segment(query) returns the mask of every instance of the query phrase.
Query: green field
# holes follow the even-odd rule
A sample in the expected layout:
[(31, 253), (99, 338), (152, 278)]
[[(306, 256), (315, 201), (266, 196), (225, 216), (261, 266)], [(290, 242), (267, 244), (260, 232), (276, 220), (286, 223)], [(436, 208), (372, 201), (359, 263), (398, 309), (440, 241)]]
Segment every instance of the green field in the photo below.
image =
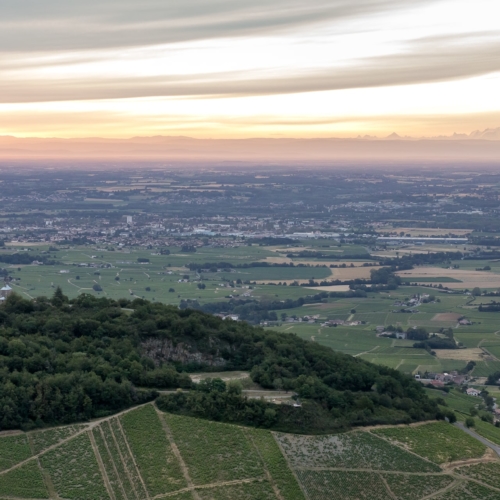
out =
[[(192, 253), (183, 253), (180, 248), (170, 247), (171, 255), (156, 255), (157, 251), (135, 248), (110, 251), (90, 246), (78, 246), (50, 252), (50, 256), (61, 263), (55, 266), (11, 266), (8, 271), (19, 280), (13, 283), (14, 290), (26, 297), (51, 296), (59, 285), (70, 298), (82, 293), (113, 298), (140, 298), (177, 305), (184, 299), (196, 300), (201, 304), (227, 301), (231, 298), (266, 303), (313, 296), (320, 290), (303, 286), (284, 286), (276, 283), (296, 280), (329, 279), (331, 271), (320, 259), (293, 259), (296, 267), (251, 267), (198, 273), (185, 268), (190, 263), (203, 264), (226, 262), (235, 266), (282, 257), (294, 249), (252, 245), (232, 248), (218, 248), (202, 247)], [(500, 338), (497, 334), (500, 317), (499, 313), (480, 313), (475, 306), (479, 300), (463, 294), (447, 294), (435, 287), (440, 278), (429, 278), (427, 286), (401, 286), (395, 291), (368, 294), (366, 298), (328, 298), (316, 303), (290, 309), (278, 309), (274, 311), (279, 321), (271, 324), (270, 328), (296, 334), (307, 340), (313, 340), (340, 351), (411, 374), (428, 371), (439, 372), (463, 369), (468, 361), (462, 357), (441, 359), (422, 349), (413, 349), (413, 342), (376, 337), (375, 327), (393, 325), (406, 330), (412, 327), (426, 327), (431, 333), (443, 328), (453, 328), (456, 340), (468, 348), (480, 347), (487, 350), (488, 355), (478, 361), (472, 375), (484, 378), (500, 368)], [(313, 251), (323, 250), (338, 256), (358, 255), (367, 250), (356, 245), (338, 245), (322, 241), (304, 243)], [(397, 303), (418, 294), (434, 294), (440, 301), (419, 304), (417, 313), (402, 313)], [(353, 326), (323, 327), (328, 320), (361, 321), (361, 325)], [(305, 316), (313, 317), (312, 323), (287, 323), (286, 318), (301, 318)], [(457, 326), (457, 317), (466, 316), (474, 324), (467, 326)], [(31, 254), (49, 250), (47, 245), (30, 249)], [(463, 261), (463, 266), (486, 264), (478, 261)], [(140, 263), (137, 259), (149, 259), (147, 263)], [(438, 316), (451, 312), (456, 316)], [(13, 252), (10, 247), (0, 253)], [(308, 263), (303, 267), (297, 266), (302, 262)], [(94, 291), (97, 286), (103, 290)]]
[[(245, 500), (368, 499), (383, 500), (387, 498), (416, 500), (448, 494), (455, 499), (469, 491), (470, 498), (497, 498), (500, 459), (483, 458), (485, 447), (456, 427), (443, 422), (322, 436), (305, 436), (277, 433), (159, 412), (151, 403), (96, 422), (0, 437), (4, 469), (0, 473), (0, 498), (32, 499), (111, 500), (140, 500), (166, 497), (181, 500)], [(474, 466), (442, 468), (441, 463), (461, 464), (470, 457), (475, 459)]]
[(462, 281), (454, 278), (448, 277), (418, 277), (416, 276), (412, 278), (401, 278), (404, 283), (456, 283), (461, 283)]

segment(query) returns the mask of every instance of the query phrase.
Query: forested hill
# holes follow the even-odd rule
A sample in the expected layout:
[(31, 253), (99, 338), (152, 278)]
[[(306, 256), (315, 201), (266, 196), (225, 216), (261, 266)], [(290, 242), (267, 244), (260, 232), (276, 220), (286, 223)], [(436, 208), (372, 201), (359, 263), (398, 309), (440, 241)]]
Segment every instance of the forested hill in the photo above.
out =
[[(102, 416), (157, 397), (154, 389), (178, 387), (192, 391), (163, 402), (171, 411), (227, 420), (238, 420), (251, 425), (318, 431), (357, 425), (404, 422), (440, 417), (436, 404), (428, 399), (418, 383), (397, 371), (360, 360), (290, 334), (265, 331), (242, 322), (225, 321), (198, 311), (151, 303), (140, 299), (116, 301), (84, 295), (69, 301), (58, 289), (51, 299), (41, 298), (31, 301), (11, 295), (0, 308), (0, 429), (23, 428), (72, 422)], [(229, 399), (217, 392), (213, 394), (196, 390), (186, 372), (196, 370), (236, 370), (250, 370), (252, 379), (266, 388), (280, 387), (298, 393), (304, 406), (290, 416), (290, 407), (277, 408), (274, 404), (248, 402), (241, 394), (231, 394)], [(212, 415), (204, 409), (215, 401), (225, 408)], [(267, 419), (259, 418), (264, 412)], [(202, 408), (195, 408), (201, 402)]]

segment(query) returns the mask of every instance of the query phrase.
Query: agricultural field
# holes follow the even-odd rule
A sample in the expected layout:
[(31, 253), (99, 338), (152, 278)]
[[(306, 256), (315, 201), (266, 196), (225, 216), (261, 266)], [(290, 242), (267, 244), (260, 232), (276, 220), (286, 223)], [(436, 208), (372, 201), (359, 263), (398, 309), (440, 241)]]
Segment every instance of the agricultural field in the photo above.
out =
[[(412, 270), (401, 271), (397, 273), (404, 281), (423, 283), (433, 282), (434, 283), (441, 283), (451, 289), (462, 289), (466, 288), (471, 289), (475, 287), (486, 288), (496, 288), (500, 287), (500, 274), (488, 271), (478, 271), (470, 269), (455, 269), (432, 267), (419, 267)], [(478, 267), (478, 261), (474, 261), (475, 266)]]
[(486, 447), (478, 441), (469, 435), (465, 435), (461, 430), (445, 422), (439, 422), (415, 426), (408, 428), (392, 428), (373, 431), (373, 433), (388, 440), (390, 442), (407, 449), (434, 463), (440, 464), (463, 460), (479, 458), (485, 454)]
[(246, 500), (305, 500), (302, 490), (272, 434), (265, 430), (252, 429), (161, 413), (153, 404), (146, 404), (135, 409), (91, 423), (11, 435), (0, 435), (0, 448), (3, 460), (3, 468), (0, 472), (0, 498), (32, 499), (105, 500), (148, 500), (166, 496), (182, 500), (232, 500), (237, 497)]
[[(427, 498), (454, 499), (458, 500), (490, 498), (500, 499), (500, 490), (494, 480), (500, 472), (500, 460), (477, 441), (464, 439), (463, 431), (447, 423), (438, 423), (410, 426), (398, 426), (379, 430), (359, 431), (333, 436), (303, 436), (276, 434), (277, 440), (308, 498), (318, 500), (330, 498), (348, 499), (380, 499), (417, 500)], [(427, 440), (444, 435), (437, 447)], [(469, 461), (477, 465), (477, 470), (460, 466)], [(445, 456), (437, 448), (445, 443)], [(487, 481), (481, 481), (488, 473), (491, 478)], [(398, 441), (387, 436), (398, 436)], [(451, 461), (444, 464), (443, 458)]]
[[(358, 245), (340, 245), (330, 240), (301, 241), (291, 247), (249, 245), (227, 248), (199, 247), (196, 252), (187, 252), (178, 247), (169, 247), (170, 255), (158, 255), (158, 249), (130, 248), (100, 248), (93, 245), (62, 247), (57, 251), (47, 245), (36, 245), (17, 248), (21, 252), (37, 253), (44, 251), (60, 263), (54, 266), (32, 265), (7, 267), (10, 274), (21, 281), (12, 282), (14, 290), (26, 297), (51, 296), (58, 285), (69, 298), (83, 293), (112, 298), (140, 298), (177, 305), (183, 300), (197, 301), (201, 306), (211, 303), (225, 303), (232, 299), (267, 303), (311, 297), (321, 292), (338, 291), (327, 287), (289, 286), (293, 282), (307, 285), (310, 279), (320, 280), (367, 278), (377, 262), (369, 259), (369, 249)], [(500, 368), (499, 313), (478, 312), (477, 307), (481, 300), (459, 292), (466, 288), (497, 289), (500, 285), (500, 262), (486, 261), (458, 261), (458, 269), (424, 266), (401, 272), (401, 276), (411, 282), (420, 282), (420, 286), (401, 286), (396, 290), (378, 293), (369, 293), (363, 298), (346, 298), (330, 297), (290, 309), (275, 309), (276, 320), (263, 326), (294, 334), (377, 364), (381, 364), (409, 374), (462, 370), (470, 360), (477, 362), (471, 376), (485, 377)], [(377, 337), (375, 327), (396, 325), (404, 330), (413, 327), (424, 327), (430, 332), (436, 332), (443, 328), (453, 328), (455, 340), (467, 348), (448, 351), (436, 350), (435, 356), (424, 349), (414, 349), (412, 341)], [(191, 262), (200, 265), (225, 262), (235, 266), (259, 262), (294, 264), (294, 267), (236, 267), (231, 269), (191, 270), (187, 267)], [(406, 313), (396, 304), (415, 295), (424, 293), (433, 295), (439, 300), (420, 304), (415, 312)], [(320, 252), (332, 258), (295, 257), (300, 251)], [(362, 322), (356, 325), (323, 326), (326, 321)], [(471, 321), (472, 325), (459, 325), (458, 320), (464, 316)], [(492, 271), (476, 271), (477, 266), (490, 265)], [(13, 251), (13, 246), (0, 249), (0, 254)], [(311, 319), (301, 323), (297, 320), (306, 316)], [(449, 246), (443, 245), (438, 250), (450, 250)], [(458, 293), (449, 294), (445, 288)], [(340, 285), (345, 291), (349, 285)]]
[(499, 498), (500, 458), (486, 452), (483, 445), (454, 426), (443, 422), (420, 425), (388, 427), (355, 431), (338, 435), (306, 436), (285, 434), (163, 413), (150, 403), (95, 422), (0, 437), (0, 448), (9, 459), (0, 473), (0, 498), (67, 500), (152, 500), (157, 497), (181, 500), (322, 500), (327, 498), (381, 500), (389, 498), (404, 500), (422, 500), (429, 497), (446, 499), (479, 498)]

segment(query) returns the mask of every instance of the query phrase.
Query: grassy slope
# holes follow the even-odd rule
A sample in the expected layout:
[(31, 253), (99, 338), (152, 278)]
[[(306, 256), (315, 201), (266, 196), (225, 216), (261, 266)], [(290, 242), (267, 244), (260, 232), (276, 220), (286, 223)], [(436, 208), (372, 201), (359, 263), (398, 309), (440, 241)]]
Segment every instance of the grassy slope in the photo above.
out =
[[(359, 431), (333, 436), (310, 436), (288, 435), (160, 413), (150, 404), (88, 425), (63, 427), (52, 430), (0, 437), (0, 447), (10, 463), (4, 462), (4, 471), (0, 473), (0, 495), (6, 497), (29, 498), (48, 498), (58, 494), (62, 499), (143, 499), (166, 494), (180, 500), (233, 500), (305, 500), (304, 492), (314, 499), (341, 498), (417, 500), (451, 487), (454, 495), (461, 495), (465, 491), (494, 498), (500, 492), (494, 479), (500, 476), (500, 461), (480, 461), (485, 448), (458, 429), (445, 423), (395, 427), (371, 431)], [(439, 464), (451, 460), (464, 460), (479, 457), (479, 464), (467, 467), (441, 469)]]

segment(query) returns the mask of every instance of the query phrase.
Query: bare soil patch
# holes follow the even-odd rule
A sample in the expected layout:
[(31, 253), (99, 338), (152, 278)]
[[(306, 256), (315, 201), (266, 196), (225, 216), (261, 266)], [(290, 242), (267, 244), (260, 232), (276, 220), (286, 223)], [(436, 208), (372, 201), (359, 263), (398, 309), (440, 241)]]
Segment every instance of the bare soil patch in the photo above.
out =
[(421, 267), (411, 270), (400, 271), (397, 274), (403, 278), (418, 282), (418, 278), (431, 278), (450, 277), (461, 281), (461, 283), (449, 283), (443, 282), (443, 285), (451, 289), (462, 289), (467, 288), (471, 289), (475, 287), (484, 288), (496, 288), (500, 287), (500, 274), (484, 271), (479, 271), (455, 269), (446, 269), (434, 267)]
[(307, 289), (325, 291), (345, 292), (350, 290), (349, 285), (333, 285), (331, 286), (326, 286), (310, 287), (306, 287)]
[(458, 321), (458, 317), (459, 318), (463, 316), (457, 313), (437, 313), (439, 314), (435, 314), (431, 321), (444, 321), (448, 322), (453, 321)]
[(479, 348), (469, 348), (465, 349), (435, 349), (436, 357), (440, 359), (450, 359), (468, 361), (479, 361), (484, 359), (484, 352)]
[(204, 379), (209, 378), (219, 378), (225, 381), (243, 379), (247, 378), (250, 376), (249, 372), (239, 371), (229, 371), (225, 372), (221, 372), (199, 373), (193, 373), (189, 375), (192, 381), (196, 383)]
[(343, 268), (331, 268), (333, 279), (345, 280), (358, 279), (370, 279), (370, 271), (375, 269), (379, 269), (379, 266), (375, 266), (371, 267), (357, 267), (349, 268), (351, 267)]

